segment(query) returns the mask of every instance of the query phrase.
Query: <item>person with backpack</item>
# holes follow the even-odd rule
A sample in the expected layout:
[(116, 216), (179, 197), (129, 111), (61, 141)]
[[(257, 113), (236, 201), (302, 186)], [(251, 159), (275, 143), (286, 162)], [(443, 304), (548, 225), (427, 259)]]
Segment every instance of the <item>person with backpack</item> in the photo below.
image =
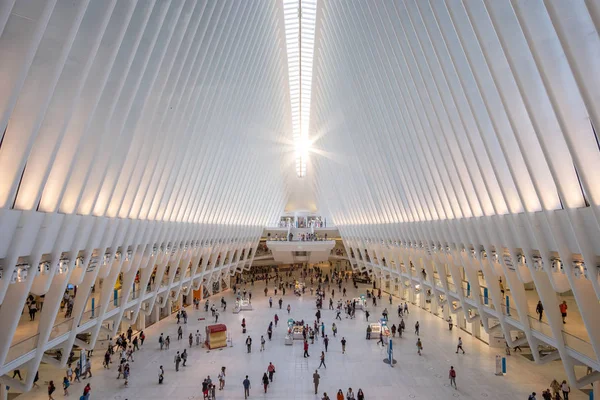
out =
[(449, 373), (450, 384), (451, 388), (453, 385), (455, 389), (457, 389), (456, 382), (456, 370), (451, 365)]
[(51, 380), (48, 385), (48, 394), (49, 400), (54, 400), (54, 398), (52, 396), (52, 395), (56, 389), (56, 388), (53, 381)]
[(181, 358), (183, 362), (182, 366), (186, 366), (187, 358), (188, 356), (187, 351), (188, 350), (184, 349), (181, 355)]

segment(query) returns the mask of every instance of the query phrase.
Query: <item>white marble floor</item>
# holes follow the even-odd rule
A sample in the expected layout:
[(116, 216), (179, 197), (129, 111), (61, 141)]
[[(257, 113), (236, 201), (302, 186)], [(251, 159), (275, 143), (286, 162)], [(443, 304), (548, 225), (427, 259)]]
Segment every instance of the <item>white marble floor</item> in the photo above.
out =
[[(296, 297), (288, 293), (285, 297), (282, 311), (278, 309), (276, 296), (273, 309), (269, 309), (262, 282), (252, 288), (254, 310), (232, 315), (233, 295), (227, 292), (228, 310), (220, 315), (219, 322), (226, 323), (233, 337), (233, 347), (210, 351), (195, 346), (189, 350), (188, 365), (176, 373), (173, 361), (176, 352), (188, 347), (187, 339), (177, 342), (175, 317), (164, 320), (146, 329), (147, 338), (143, 349), (135, 354), (129, 386), (125, 387), (122, 380), (116, 380), (116, 364), (108, 371), (101, 367), (102, 351), (96, 351), (93, 358), (92, 399), (201, 399), (201, 381), (209, 374), (214, 381), (222, 365), (228, 367), (225, 391), (217, 391), (217, 399), (243, 399), (242, 381), (247, 373), (252, 383), (251, 398), (292, 399), (315, 399), (311, 377), (319, 362), (319, 354), (323, 349), (322, 340), (309, 347), (310, 358), (303, 358), (302, 343), (296, 340), (292, 347), (284, 344), (285, 322), (288, 318), (285, 306), (291, 305), (291, 317), (312, 322), (316, 311), (314, 297)], [(365, 314), (357, 309), (356, 319), (338, 321), (338, 338), (331, 337), (331, 326), (336, 313), (326, 309), (322, 311), (327, 331), (331, 339), (326, 357), (327, 369), (320, 369), (321, 381), (318, 398), (326, 391), (333, 399), (338, 389), (363, 389), (367, 399), (520, 399), (526, 399), (532, 391), (541, 392), (553, 378), (565, 379), (560, 361), (539, 367), (520, 356), (511, 356), (508, 360), (508, 375), (494, 376), (495, 356), (499, 351), (459, 330), (448, 331), (446, 323), (430, 313), (411, 305), (405, 337), (394, 340), (394, 357), (398, 362), (394, 368), (382, 363), (387, 351), (372, 340), (365, 340)], [(184, 338), (211, 323), (210, 313), (189, 309), (190, 318), (184, 329)], [(266, 352), (259, 352), (261, 333), (267, 338), (266, 329), (276, 312), (280, 318), (280, 324), (274, 331), (273, 340), (266, 343)], [(260, 379), (269, 362), (273, 362), (277, 371), (267, 394), (263, 393)], [(64, 372), (45, 366), (40, 373), (42, 382), (53, 379), (59, 388)], [(390, 308), (388, 301), (371, 310), (372, 318), (379, 316), (384, 307), (389, 307), (391, 318), (390, 324), (399, 322), (396, 314), (397, 298)], [(240, 325), (243, 317), (247, 319), (248, 333), (253, 339), (253, 353), (247, 354)], [(413, 325), (420, 320), (424, 351), (422, 356), (417, 355)], [(160, 351), (157, 338), (161, 331), (172, 337), (172, 343), (169, 351)], [(43, 387), (18, 397), (23, 400), (48, 398)], [(451, 364), (457, 371), (458, 391), (448, 387), (448, 371)], [(78, 399), (85, 381), (72, 385), (70, 398)], [(463, 338), (466, 355), (454, 353), (459, 335)], [(162, 364), (166, 371), (164, 384), (157, 383), (158, 367)], [(342, 355), (339, 341), (343, 335), (347, 341), (347, 353)], [(574, 390), (570, 399), (578, 400), (588, 398), (581, 392)], [(54, 398), (63, 398), (61, 388)], [(215, 296), (213, 301), (220, 302), (220, 296)], [(207, 317), (206, 321), (199, 321), (198, 317)]]

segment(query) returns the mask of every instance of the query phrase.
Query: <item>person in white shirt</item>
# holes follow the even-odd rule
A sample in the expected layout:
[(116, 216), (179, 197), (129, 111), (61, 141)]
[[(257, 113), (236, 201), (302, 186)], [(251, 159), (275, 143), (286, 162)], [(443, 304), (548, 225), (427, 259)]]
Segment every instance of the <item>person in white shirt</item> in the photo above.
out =
[(346, 394), (346, 400), (355, 400), (355, 396), (353, 390), (352, 392), (352, 388), (349, 388), (347, 393)]

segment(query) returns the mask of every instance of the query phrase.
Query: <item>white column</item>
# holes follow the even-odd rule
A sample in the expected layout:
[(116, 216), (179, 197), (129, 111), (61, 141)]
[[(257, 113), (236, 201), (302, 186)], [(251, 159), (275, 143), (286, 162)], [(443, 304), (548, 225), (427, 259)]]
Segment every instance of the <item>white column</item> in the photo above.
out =
[(8, 398), (8, 391), (7, 387), (4, 383), (0, 383), (0, 400), (7, 400)]
[(136, 326), (138, 330), (142, 330), (145, 329), (145, 323), (146, 315), (143, 313), (139, 313), (138, 316), (136, 323)]

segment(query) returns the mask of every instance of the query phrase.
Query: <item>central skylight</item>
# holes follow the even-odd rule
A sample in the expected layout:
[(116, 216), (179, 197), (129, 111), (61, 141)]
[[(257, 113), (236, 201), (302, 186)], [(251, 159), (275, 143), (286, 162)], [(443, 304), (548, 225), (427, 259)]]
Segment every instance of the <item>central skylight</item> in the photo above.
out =
[(298, 177), (305, 177), (306, 169), (309, 146), (308, 132), (310, 113), (312, 74), (317, 0), (283, 0), (289, 74), (290, 99), (291, 103), (293, 135), (296, 163), (296, 172)]

